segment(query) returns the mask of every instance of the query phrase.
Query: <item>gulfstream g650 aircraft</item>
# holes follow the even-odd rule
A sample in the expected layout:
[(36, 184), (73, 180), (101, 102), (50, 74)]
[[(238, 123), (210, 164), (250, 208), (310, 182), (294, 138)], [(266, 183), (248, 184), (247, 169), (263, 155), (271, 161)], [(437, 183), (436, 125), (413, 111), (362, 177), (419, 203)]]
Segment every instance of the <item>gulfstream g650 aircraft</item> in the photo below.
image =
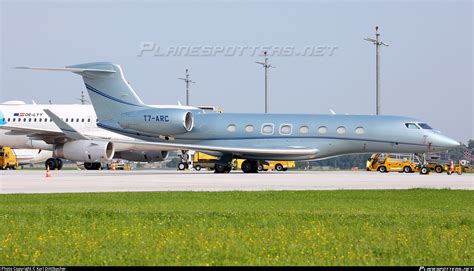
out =
[(221, 157), (215, 168), (216, 172), (229, 172), (231, 159), (236, 158), (247, 159), (242, 164), (242, 170), (247, 173), (257, 171), (257, 160), (307, 160), (320, 159), (345, 154), (373, 152), (401, 152), (420, 153), (445, 150), (460, 145), (456, 141), (440, 134), (424, 122), (413, 118), (396, 116), (350, 115), (269, 114), (219, 113), (211, 113), (196, 109), (163, 106), (158, 108), (144, 104), (126, 80), (120, 66), (112, 63), (103, 62), (76, 65), (63, 68), (26, 68), (44, 70), (69, 71), (82, 76), (98, 118), (98, 126), (121, 134), (147, 141), (142, 143), (133, 142), (166, 149), (197, 150)]

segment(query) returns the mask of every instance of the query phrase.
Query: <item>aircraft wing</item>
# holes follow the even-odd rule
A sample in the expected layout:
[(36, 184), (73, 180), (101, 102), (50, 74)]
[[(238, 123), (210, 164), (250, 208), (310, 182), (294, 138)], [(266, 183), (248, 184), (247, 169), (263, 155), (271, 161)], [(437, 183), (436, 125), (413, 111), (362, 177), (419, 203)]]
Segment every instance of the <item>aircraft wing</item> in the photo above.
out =
[(48, 109), (44, 109), (43, 111), (48, 115), (67, 137), (76, 140), (87, 140), (88, 138), (83, 135), (76, 130), (68, 124), (62, 120), (55, 114)]
[(264, 147), (246, 147), (224, 146), (205, 145), (197, 144), (187, 144), (179, 143), (159, 142), (139, 141), (119, 140), (114, 140), (114, 143), (133, 144), (137, 146), (143, 147), (147, 146), (153, 148), (184, 150), (191, 150), (214, 153), (231, 153), (242, 156), (249, 157), (255, 156), (256, 157), (262, 156), (289, 157), (287, 158), (296, 157), (307, 156), (309, 157), (314, 156), (320, 151), (317, 149), (302, 147), (276, 147), (272, 146)]
[(26, 135), (35, 134), (40, 135), (42, 134), (52, 136), (59, 136), (64, 135), (63, 133), (56, 130), (44, 129), (29, 127), (20, 127), (13, 125), (6, 124), (4, 125), (0, 125), (0, 129), (9, 130), (14, 132), (10, 134)]

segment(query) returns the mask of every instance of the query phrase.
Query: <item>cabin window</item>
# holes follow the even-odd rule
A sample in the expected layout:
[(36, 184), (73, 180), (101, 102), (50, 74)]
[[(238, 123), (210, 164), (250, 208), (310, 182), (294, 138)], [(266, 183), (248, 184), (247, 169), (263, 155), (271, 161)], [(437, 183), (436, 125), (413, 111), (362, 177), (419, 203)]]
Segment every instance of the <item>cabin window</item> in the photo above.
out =
[(71, 122), (74, 122), (74, 120), (75, 119), (71, 118)]
[(255, 130), (253, 125), (248, 125), (245, 127), (245, 131), (251, 133), (249, 132), (254, 132), (254, 130)]
[(325, 126), (321, 126), (318, 128), (318, 132), (321, 134), (323, 134), (327, 133), (327, 127)]
[(292, 132), (292, 125), (290, 124), (284, 124), (280, 125), (280, 134), (285, 135), (290, 135)]
[(66, 118), (66, 122), (68, 122), (68, 118)]
[(81, 122), (84, 122), (84, 118), (83, 119), (82, 117)]
[(38, 121), (41, 122), (42, 122), (42, 118), (39, 118)]
[(306, 134), (309, 132), (309, 127), (307, 126), (301, 126), (299, 130), (301, 132), (299, 133)]
[(5, 122), (5, 118), (3, 118), (2, 121)]
[(52, 122), (52, 119), (50, 117), (49, 121)]
[(336, 131), (338, 134), (344, 134), (346, 132), (346, 128), (343, 126), (341, 126), (337, 128)]
[(90, 122), (92, 120), (88, 119), (87, 118), (87, 122)]
[(432, 129), (432, 127), (426, 123), (418, 123), (419, 126), (423, 129)]
[(414, 123), (405, 123), (405, 126), (409, 129), (419, 129), (417, 125)]
[(227, 131), (230, 132), (235, 132), (236, 130), (236, 125), (232, 124), (231, 124), (227, 126)]
[(264, 134), (273, 134), (274, 130), (274, 125), (272, 124), (263, 124), (262, 126), (261, 133)]
[(8, 122), (10, 122), (10, 118), (8, 118)]
[(18, 122), (21, 122), (21, 118), (20, 119), (19, 117)]
[(356, 134), (359, 134), (360, 135), (365, 133), (365, 129), (362, 127), (357, 127), (355, 130)]

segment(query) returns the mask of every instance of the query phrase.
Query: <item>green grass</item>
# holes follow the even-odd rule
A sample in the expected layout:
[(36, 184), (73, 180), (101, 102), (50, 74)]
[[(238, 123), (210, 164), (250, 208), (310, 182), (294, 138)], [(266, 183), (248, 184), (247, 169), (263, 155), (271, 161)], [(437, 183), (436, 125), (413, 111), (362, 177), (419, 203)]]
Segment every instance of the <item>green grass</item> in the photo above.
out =
[(0, 265), (470, 265), (474, 264), (473, 238), (474, 206), (473, 191), (433, 190), (416, 189), (396, 191), (308, 191), (286, 192), (167, 192), (159, 193), (106, 193), (19, 195), (0, 195)]

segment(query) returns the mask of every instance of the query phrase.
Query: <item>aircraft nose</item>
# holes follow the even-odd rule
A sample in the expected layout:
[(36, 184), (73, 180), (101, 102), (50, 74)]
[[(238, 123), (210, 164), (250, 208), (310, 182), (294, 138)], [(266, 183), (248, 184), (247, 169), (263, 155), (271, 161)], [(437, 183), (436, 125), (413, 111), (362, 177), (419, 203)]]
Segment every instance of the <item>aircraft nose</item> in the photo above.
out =
[(437, 145), (438, 145), (444, 148), (453, 148), (458, 147), (461, 145), (460, 142), (459, 142), (455, 140), (445, 136), (439, 135), (439, 137), (437, 139)]

